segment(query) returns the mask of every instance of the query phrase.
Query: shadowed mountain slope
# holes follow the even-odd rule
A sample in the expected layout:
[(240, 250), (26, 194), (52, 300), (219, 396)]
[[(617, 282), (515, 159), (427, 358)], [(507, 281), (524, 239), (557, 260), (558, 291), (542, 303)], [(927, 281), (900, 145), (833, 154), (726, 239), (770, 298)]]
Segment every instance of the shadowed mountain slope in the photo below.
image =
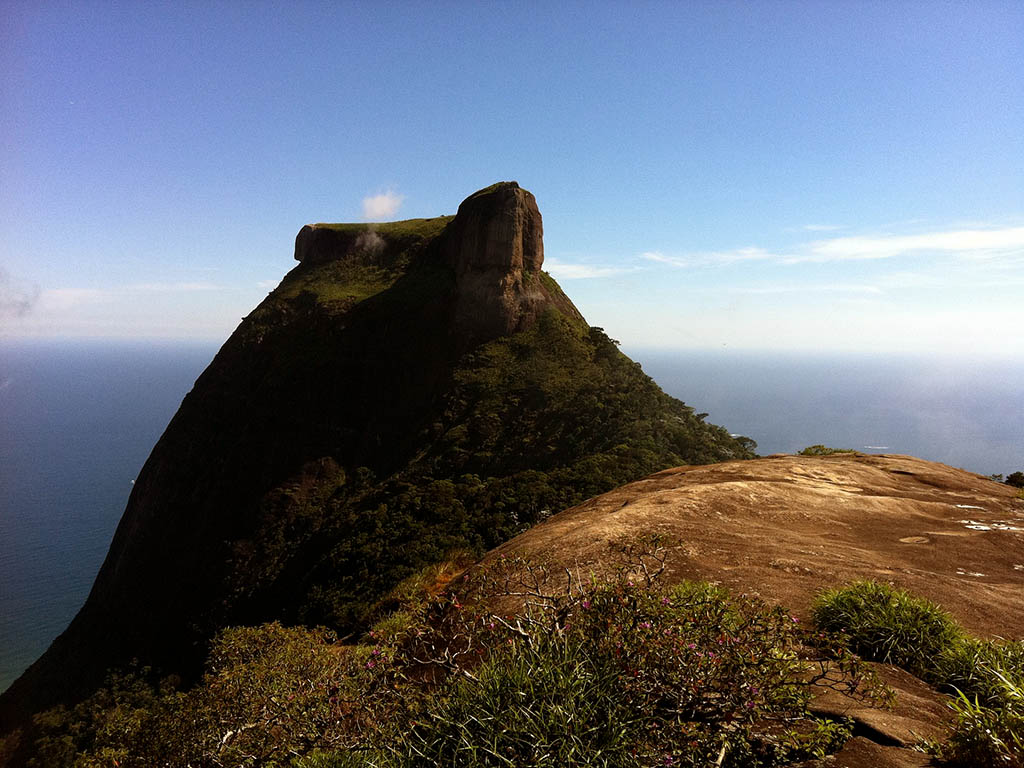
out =
[(209, 638), (221, 627), (277, 619), (355, 629), (376, 600), (409, 573), (459, 547), (484, 552), (555, 511), (667, 466), (750, 458), (753, 445), (703, 421), (691, 408), (666, 395), (597, 328), (590, 327), (542, 267), (542, 221), (533, 196), (511, 181), (483, 189), (463, 202), (456, 216), (381, 224), (315, 225), (303, 228), (295, 240), (298, 265), (240, 325), (187, 396), (143, 468), (86, 605), (48, 651), (0, 699), (0, 721), (5, 727), (46, 706), (80, 697), (99, 684), (106, 670), (133, 660), (190, 676), (198, 670)]

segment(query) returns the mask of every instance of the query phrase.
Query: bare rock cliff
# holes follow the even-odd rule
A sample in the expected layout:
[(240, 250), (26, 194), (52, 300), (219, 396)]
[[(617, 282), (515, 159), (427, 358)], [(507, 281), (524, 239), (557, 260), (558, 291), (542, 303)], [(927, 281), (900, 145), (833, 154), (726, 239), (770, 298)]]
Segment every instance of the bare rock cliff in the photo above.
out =
[(487, 339), (510, 334), (528, 327), (551, 298), (541, 285), (540, 272), (543, 262), (543, 224), (534, 196), (514, 182), (502, 182), (472, 195), (460, 205), (458, 214), (446, 233), (442, 247), (444, 258), (454, 271), (457, 287), (455, 317), (457, 328), (474, 338)]

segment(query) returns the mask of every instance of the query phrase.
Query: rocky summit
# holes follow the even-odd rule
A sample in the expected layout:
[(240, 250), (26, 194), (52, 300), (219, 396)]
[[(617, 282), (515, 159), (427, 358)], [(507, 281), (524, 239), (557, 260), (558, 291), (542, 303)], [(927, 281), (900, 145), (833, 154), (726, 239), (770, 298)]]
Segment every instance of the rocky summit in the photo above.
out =
[(303, 227), (294, 242), (297, 265), (234, 332), (184, 400), (141, 472), (87, 603), (49, 651), (0, 697), (0, 717), (5, 727), (53, 704), (73, 702), (96, 688), (108, 671), (133, 661), (188, 679), (199, 672), (209, 639), (224, 626), (279, 620), (356, 631), (379, 598), (409, 574), (457, 549), (483, 553), (559, 510), (665, 467), (753, 457), (751, 441), (734, 438), (658, 388), (599, 328), (591, 328), (543, 267), (543, 224), (534, 196), (511, 181), (473, 193), (452, 216), (377, 224), (317, 224)]

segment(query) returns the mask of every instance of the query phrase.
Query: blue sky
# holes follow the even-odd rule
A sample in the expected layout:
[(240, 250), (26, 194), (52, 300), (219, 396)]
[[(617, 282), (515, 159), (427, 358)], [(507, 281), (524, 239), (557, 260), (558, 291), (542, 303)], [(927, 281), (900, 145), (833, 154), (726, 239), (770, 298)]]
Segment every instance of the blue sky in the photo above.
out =
[(497, 180), (515, 179), (536, 195), (544, 218), (547, 266), (588, 318), (628, 346), (1024, 356), (1024, 2), (843, 2), (525, 3), (15, 2), (0, 2), (0, 337), (107, 337), (223, 339), (292, 266), (293, 236), (304, 223), (451, 214), (466, 195)]

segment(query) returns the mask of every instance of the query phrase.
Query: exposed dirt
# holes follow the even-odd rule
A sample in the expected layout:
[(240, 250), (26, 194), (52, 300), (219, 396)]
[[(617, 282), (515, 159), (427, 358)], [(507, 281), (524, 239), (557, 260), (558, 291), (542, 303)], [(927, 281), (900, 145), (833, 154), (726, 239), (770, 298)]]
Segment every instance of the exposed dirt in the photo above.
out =
[[(610, 569), (609, 549), (656, 532), (670, 541), (668, 580), (694, 579), (707, 580), (781, 604), (806, 621), (813, 598), (821, 589), (867, 578), (894, 584), (939, 603), (976, 636), (1024, 639), (1024, 499), (1016, 498), (1016, 490), (969, 472), (907, 456), (839, 454), (821, 457), (778, 455), (756, 460), (670, 469), (622, 487), (560, 513), (495, 550), (490, 557), (514, 553), (598, 573)], [(913, 767), (933, 764), (926, 755), (911, 749), (922, 739), (943, 739), (952, 719), (943, 697), (917, 679), (895, 668), (877, 667), (898, 695), (894, 711), (873, 710), (833, 692), (817, 698), (813, 708), (823, 715), (852, 717), (856, 735), (840, 753), (807, 766), (842, 766), (846, 768)]]

